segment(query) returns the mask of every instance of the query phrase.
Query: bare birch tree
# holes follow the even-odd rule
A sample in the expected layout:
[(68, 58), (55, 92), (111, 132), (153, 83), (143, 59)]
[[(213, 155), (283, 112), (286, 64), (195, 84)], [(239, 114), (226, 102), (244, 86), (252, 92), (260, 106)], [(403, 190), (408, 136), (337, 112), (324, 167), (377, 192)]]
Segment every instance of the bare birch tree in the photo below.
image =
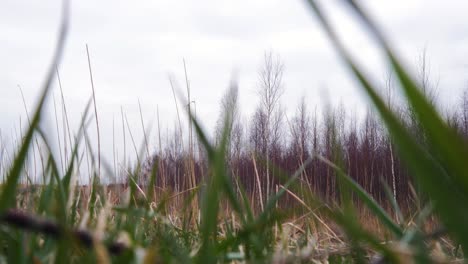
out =
[[(263, 64), (259, 70), (258, 79), (259, 82), (257, 92), (260, 97), (260, 102), (261, 108), (265, 115), (266, 119), (266, 130), (264, 134), (266, 145), (266, 197), (269, 197), (270, 191), (273, 187), (271, 184), (272, 180), (269, 172), (270, 168), (270, 151), (272, 135), (274, 130), (273, 127), (273, 122), (277, 124), (279, 123), (277, 122), (281, 115), (280, 106), (280, 99), (284, 91), (283, 82), (283, 78), (284, 66), (279, 56), (270, 51), (265, 53)], [(280, 115), (274, 118), (275, 114)]]

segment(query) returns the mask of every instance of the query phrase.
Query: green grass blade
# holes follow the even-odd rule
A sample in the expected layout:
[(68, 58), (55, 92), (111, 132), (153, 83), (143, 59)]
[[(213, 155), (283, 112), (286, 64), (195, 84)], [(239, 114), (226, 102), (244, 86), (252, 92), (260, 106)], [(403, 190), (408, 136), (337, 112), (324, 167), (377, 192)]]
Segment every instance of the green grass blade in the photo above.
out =
[(396, 220), (397, 220), (397, 223), (402, 223), (404, 218), (401, 209), (390, 188), (387, 183), (383, 180), (381, 182), (382, 186), (383, 185), (385, 193), (387, 197), (387, 198), (390, 202), (394, 211)]
[(222, 142), (218, 148), (214, 148), (208, 140), (197, 120), (189, 113), (188, 113), (200, 141), (204, 147), (207, 153), (209, 166), (211, 174), (207, 181), (205, 191), (202, 197), (201, 220), (200, 232), (201, 234), (201, 247), (197, 257), (197, 262), (202, 263), (212, 263), (216, 261), (215, 246), (217, 243), (217, 227), (220, 195), (226, 175), (225, 164), (225, 153), (227, 141), (227, 122), (225, 123)]
[(46, 76), (45, 81), (42, 87), (42, 91), (40, 96), (32, 118), (20, 148), (18, 152), (15, 156), (13, 164), (7, 173), (6, 182), (3, 186), (0, 196), (0, 212), (2, 212), (13, 205), (15, 200), (15, 194), (18, 180), (21, 174), (29, 148), (32, 142), (35, 129), (38, 127), (41, 119), (44, 104), (51, 89), (51, 85), (55, 75), (55, 70), (59, 63), (63, 52), (68, 31), (68, 1), (65, 1), (63, 9), (62, 20), (57, 44), (51, 65)]
[(428, 137), (428, 142), (437, 158), (441, 160), (450, 170), (454, 172), (452, 176), (456, 184), (460, 184), (460, 187), (464, 189), (463, 193), (468, 193), (468, 170), (466, 169), (464, 157), (468, 156), (468, 149), (466, 144), (462, 138), (458, 136), (456, 132), (448, 126), (439, 114), (433, 105), (429, 102), (417, 83), (412, 79), (395, 55), (384, 36), (374, 23), (363, 11), (355, 1), (348, 1), (348, 3), (378, 41), (392, 66), (401, 84), (401, 86), (412, 108), (416, 112), (418, 120), (422, 123), (425, 135)]
[(150, 181), (147, 187), (147, 192), (146, 190), (147, 198), (146, 208), (148, 211), (151, 207), (151, 203), (152, 203), (155, 196), (156, 177), (157, 177), (158, 168), (159, 156), (158, 158), (154, 163), (151, 169), (151, 174)]
[[(435, 202), (436, 211), (440, 214), (442, 220), (451, 231), (454, 236), (461, 242), (465, 250), (468, 250), (468, 228), (465, 223), (468, 221), (468, 211), (458, 209), (463, 207), (468, 203), (464, 189), (460, 190), (459, 186), (453, 183), (453, 179), (446, 173), (450, 173), (424, 148), (416, 143), (417, 141), (405, 127), (399, 119), (386, 107), (385, 103), (347, 52), (318, 6), (314, 1), (308, 1), (310, 5), (322, 24), (336, 49), (351, 69), (353, 74), (358, 79), (362, 86), (373, 102), (392, 136), (402, 158), (408, 165), (413, 173), (412, 174)], [(423, 104), (424, 98), (417, 98)], [(396, 61), (391, 64), (395, 65), (400, 65)], [(405, 75), (399, 72), (400, 78)], [(409, 95), (407, 100), (412, 100)]]
[(275, 208), (276, 204), (281, 197), (286, 193), (286, 190), (292, 186), (301, 175), (306, 168), (311, 162), (313, 160), (313, 156), (304, 161), (303, 163), (294, 173), (287, 181), (284, 185), (276, 194), (269, 198), (265, 206), (264, 210), (260, 215), (258, 219), (258, 221), (263, 222), (268, 218), (274, 208)]
[(336, 171), (338, 176), (340, 180), (346, 184), (346, 187), (350, 188), (359, 198), (379, 219), (383, 224), (399, 238), (403, 237), (403, 231), (391, 218), (385, 211), (365, 190), (340, 168), (333, 163), (327, 159), (321, 156), (317, 156), (318, 159), (325, 163)]

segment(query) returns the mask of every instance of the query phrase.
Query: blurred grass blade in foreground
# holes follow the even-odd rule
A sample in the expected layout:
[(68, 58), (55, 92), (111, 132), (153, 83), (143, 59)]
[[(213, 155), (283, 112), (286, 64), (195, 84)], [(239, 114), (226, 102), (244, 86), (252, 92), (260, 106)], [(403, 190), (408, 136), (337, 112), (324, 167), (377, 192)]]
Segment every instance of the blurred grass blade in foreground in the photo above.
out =
[(388, 43), (358, 5), (353, 1), (346, 1), (371, 30), (372, 34), (376, 37), (389, 63), (394, 69), (401, 83), (401, 87), (405, 93), (409, 105), (416, 111), (418, 121), (422, 124), (423, 134), (427, 136), (427, 145), (420, 144), (403, 123), (385, 104), (383, 99), (378, 95), (377, 90), (370, 82), (363, 72), (353, 60), (338, 37), (316, 1), (308, 1), (309, 5), (321, 23), (330, 38), (336, 49), (350, 67), (352, 72), (359, 81), (379, 112), (389, 131), (392, 136), (402, 158), (411, 170), (412, 175), (421, 186), (430, 199), (434, 202), (435, 210), (447, 227), (463, 246), (464, 251), (468, 251), (468, 210), (465, 210), (468, 198), (468, 170), (463, 160), (467, 152), (466, 146), (460, 137), (443, 122), (436, 110), (428, 101), (403, 67), (391, 50)]

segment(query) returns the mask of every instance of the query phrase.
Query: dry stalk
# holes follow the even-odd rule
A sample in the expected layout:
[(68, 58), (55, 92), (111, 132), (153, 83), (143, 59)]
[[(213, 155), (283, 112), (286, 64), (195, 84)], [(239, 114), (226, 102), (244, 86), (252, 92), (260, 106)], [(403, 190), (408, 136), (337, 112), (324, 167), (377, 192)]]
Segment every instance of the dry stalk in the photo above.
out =
[(261, 209), (263, 212), (264, 208), (263, 199), (261, 187), (259, 175), (257, 168), (257, 167), (254, 155), (252, 153), (252, 160), (254, 167), (256, 178), (258, 186), (259, 196), (261, 197), (259, 197)]

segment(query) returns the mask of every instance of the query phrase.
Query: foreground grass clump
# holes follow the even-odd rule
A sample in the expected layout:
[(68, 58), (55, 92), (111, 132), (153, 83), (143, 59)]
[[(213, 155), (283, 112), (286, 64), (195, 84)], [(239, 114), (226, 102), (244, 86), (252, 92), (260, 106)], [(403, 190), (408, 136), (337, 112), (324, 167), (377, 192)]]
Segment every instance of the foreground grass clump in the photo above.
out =
[[(234, 187), (225, 158), (231, 114), (226, 112), (223, 132), (219, 144), (210, 143), (197, 120), (190, 116), (207, 158), (207, 171), (201, 184), (183, 194), (153, 189), (159, 168), (153, 167), (147, 187), (137, 186), (138, 165), (127, 185), (106, 186), (99, 183), (101, 160), (89, 186), (76, 186), (76, 179), (82, 158), (79, 152), (79, 145), (86, 144), (89, 103), (85, 112), (65, 169), (60, 170), (49, 146), (49, 142), (40, 127), (43, 106), (49, 92), (51, 82), (63, 48), (67, 25), (66, 18), (63, 24), (56, 55), (25, 136), (6, 175), (0, 194), (0, 261), (12, 263), (39, 263), (134, 262), (155, 263), (275, 262), (282, 263), (347, 262), (405, 263), (413, 261), (418, 263), (443, 262), (462, 259), (468, 245), (468, 212), (465, 208), (468, 195), (468, 170), (462, 159), (468, 154), (466, 144), (443, 120), (400, 64), (387, 42), (356, 4), (350, 0), (349, 5), (376, 38), (400, 82), (408, 103), (414, 111), (425, 137), (424, 144), (414, 136), (399, 118), (390, 110), (343, 46), (321, 9), (314, 1), (309, 1), (310, 6), (319, 19), (338, 51), (373, 102), (393, 138), (399, 154), (406, 162), (426, 201), (421, 210), (405, 217), (390, 194), (393, 217), (335, 163), (317, 154), (309, 159), (292, 175), (282, 175), (286, 183), (269, 197), (261, 210), (252, 209), (250, 200), (241, 186)], [(319, 159), (336, 172), (340, 199), (334, 204), (327, 204), (311, 192), (299, 191), (298, 178), (311, 159)], [(32, 147), (35, 136), (41, 139), (46, 156), (43, 172), (44, 185), (23, 187), (19, 185), (29, 151)], [(286, 195), (293, 196), (301, 210), (279, 207), (278, 202)], [(354, 200), (359, 200), (359, 207), (354, 206)]]

